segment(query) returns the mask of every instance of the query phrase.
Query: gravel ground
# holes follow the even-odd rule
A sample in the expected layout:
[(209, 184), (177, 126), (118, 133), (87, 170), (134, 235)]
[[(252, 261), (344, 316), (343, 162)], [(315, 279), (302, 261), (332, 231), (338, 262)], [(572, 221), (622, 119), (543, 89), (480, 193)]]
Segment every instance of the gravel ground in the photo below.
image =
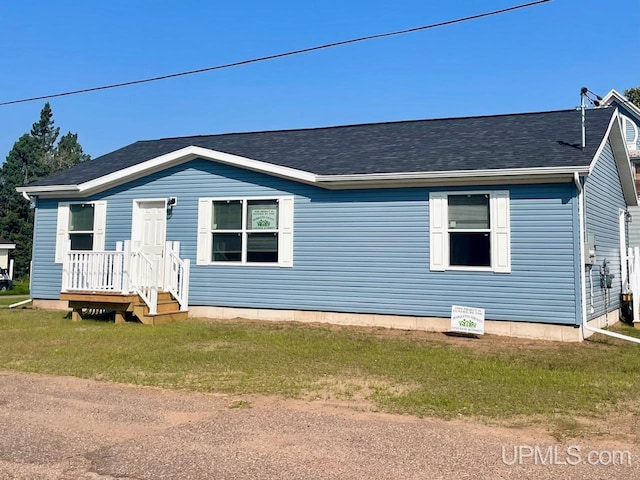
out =
[[(320, 402), (289, 401), (270, 397), (248, 397), (196, 394), (120, 385), (73, 378), (35, 375), (0, 371), (0, 479), (296, 479), (528, 479), (621, 479), (640, 478), (640, 447), (636, 441), (581, 440), (563, 444), (536, 430), (491, 427), (469, 421), (445, 421), (360, 411)], [(630, 462), (613, 461), (609, 451), (629, 451)], [(537, 446), (542, 456), (528, 457), (529, 449)], [(548, 448), (557, 455), (544, 457)]]

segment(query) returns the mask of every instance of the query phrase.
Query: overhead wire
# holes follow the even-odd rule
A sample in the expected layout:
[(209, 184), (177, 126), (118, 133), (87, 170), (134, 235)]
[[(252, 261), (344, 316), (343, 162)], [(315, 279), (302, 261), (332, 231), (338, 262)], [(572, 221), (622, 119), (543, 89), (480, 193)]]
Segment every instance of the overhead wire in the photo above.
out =
[(192, 70), (136, 80), (56, 93), (0, 102), (0, 106), (4, 106), (35, 101), (80, 94), (147, 83), (179, 77), (235, 67), (255, 63), (336, 47), (376, 39), (401, 35), (469, 21), (531, 7), (552, 1), (553, 0), (538, 0), (533, 2), (469, 16), (441, 22), (390, 32), (370, 35), (291, 51), (260, 57), (219, 65)]

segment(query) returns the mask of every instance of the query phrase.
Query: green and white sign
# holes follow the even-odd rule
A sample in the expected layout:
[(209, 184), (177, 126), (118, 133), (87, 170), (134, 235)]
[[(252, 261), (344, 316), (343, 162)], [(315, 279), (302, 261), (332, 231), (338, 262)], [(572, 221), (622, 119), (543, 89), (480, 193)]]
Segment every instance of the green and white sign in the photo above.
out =
[(250, 224), (252, 230), (269, 229), (277, 229), (278, 212), (277, 208), (256, 208), (250, 210), (251, 219)]
[(452, 305), (451, 314), (451, 330), (458, 332), (483, 335), (484, 333), (484, 325), (485, 309), (480, 308)]

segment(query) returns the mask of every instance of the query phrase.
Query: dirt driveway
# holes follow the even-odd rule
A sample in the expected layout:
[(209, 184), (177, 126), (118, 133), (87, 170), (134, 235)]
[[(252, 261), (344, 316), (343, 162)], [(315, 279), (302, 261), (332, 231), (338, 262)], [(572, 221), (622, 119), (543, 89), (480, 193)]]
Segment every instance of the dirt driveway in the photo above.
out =
[[(390, 479), (497, 479), (516, 478), (557, 479), (640, 478), (640, 447), (632, 442), (599, 442), (583, 441), (560, 444), (550, 437), (532, 430), (495, 428), (464, 421), (453, 422), (360, 411), (319, 402), (288, 401), (274, 398), (207, 395), (119, 385), (73, 378), (35, 375), (0, 371), (0, 479)], [(631, 458), (614, 458), (618, 453), (627, 451)]]

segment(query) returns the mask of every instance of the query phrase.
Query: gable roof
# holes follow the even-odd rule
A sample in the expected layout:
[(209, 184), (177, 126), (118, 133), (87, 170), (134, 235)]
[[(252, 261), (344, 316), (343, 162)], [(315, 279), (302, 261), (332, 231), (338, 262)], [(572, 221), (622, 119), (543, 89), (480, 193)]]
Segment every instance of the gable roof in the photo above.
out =
[(330, 188), (345, 188), (352, 185), (369, 186), (376, 182), (432, 180), (441, 182), (455, 178), (481, 179), (530, 175), (553, 177), (559, 174), (587, 173), (597, 151), (610, 128), (616, 111), (612, 107), (586, 110), (587, 145), (580, 149), (581, 130), (580, 111), (576, 110), (366, 124), (320, 128), (170, 138), (138, 142), (21, 188), (23, 192), (35, 193), (86, 194), (125, 182), (194, 158), (203, 158)]
[(605, 108), (616, 104), (624, 107), (625, 109), (639, 120), (640, 120), (640, 109), (632, 102), (625, 97), (625, 96), (614, 89), (610, 90), (601, 101), (600, 104), (604, 106)]

